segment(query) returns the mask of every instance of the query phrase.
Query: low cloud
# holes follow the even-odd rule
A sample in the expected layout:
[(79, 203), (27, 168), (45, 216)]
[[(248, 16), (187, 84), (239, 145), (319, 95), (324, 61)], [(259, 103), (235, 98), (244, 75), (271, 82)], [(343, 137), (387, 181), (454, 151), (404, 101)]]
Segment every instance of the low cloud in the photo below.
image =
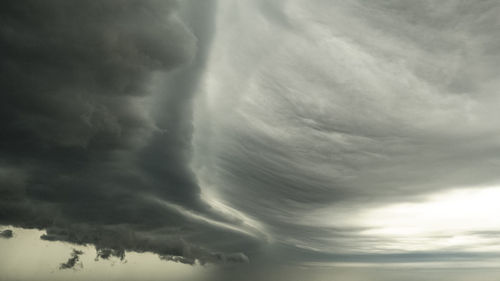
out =
[(0, 232), (0, 238), (8, 239), (13, 238), (13, 231), (9, 229), (1, 231)]
[(76, 266), (78, 265), (81, 267), (83, 267), (83, 265), (80, 261), (80, 255), (84, 254), (84, 252), (79, 250), (73, 249), (73, 250), (70, 257), (65, 263), (61, 263), (59, 267), (60, 270), (67, 269), (72, 269)]
[[(29, 228), (46, 229), (42, 239), (50, 241), (64, 241), (84, 245), (95, 245), (99, 260), (115, 256), (123, 260), (126, 251), (151, 252), (164, 256), (178, 256), (182, 259), (216, 261), (210, 257), (212, 252), (240, 252), (239, 242), (218, 247), (216, 241), (223, 234), (229, 240), (252, 242), (241, 232), (232, 232), (208, 222), (232, 222), (230, 218), (216, 212), (200, 198), (200, 190), (195, 175), (189, 168), (192, 129), (191, 118), (191, 100), (204, 60), (204, 49), (210, 37), (212, 1), (186, 9), (194, 3), (150, 0), (82, 1), (71, 0), (25, 1), (7, 1), (0, 3), (0, 44), (2, 48), (0, 69), (2, 100), (0, 107), (0, 224)], [(195, 220), (157, 202), (179, 206), (204, 220)], [(78, 260), (79, 253), (75, 253), (62, 268), (73, 267)]]
[[(96, 247), (96, 259), (125, 258), (127, 251), (155, 253), (165, 260), (188, 264), (239, 263), (255, 268), (269, 264), (341, 261), (360, 262), (429, 261), (466, 256), (463, 236), (446, 246), (430, 243), (423, 253), (402, 251), (413, 242), (377, 234), (376, 224), (358, 223), (365, 212), (397, 203), (423, 202), (432, 193), (442, 194), (461, 187), (476, 188), (498, 185), (499, 144), (498, 119), (498, 87), (499, 41), (495, 31), (500, 6), (494, 2), (424, 1), (402, 3), (397, 1), (243, 1), (175, 1), (145, 0), (83, 1), (71, 0), (23, 1), (5, 0), (0, 5), (0, 95), (0, 224), (46, 230), (41, 239)], [(499, 225), (462, 230), (479, 239), (496, 235)], [(70, 269), (77, 263), (80, 254), (74, 252), (66, 264)], [(448, 233), (437, 233), (445, 238), (432, 240), (450, 242)], [(482, 256), (471, 251), (471, 259)]]

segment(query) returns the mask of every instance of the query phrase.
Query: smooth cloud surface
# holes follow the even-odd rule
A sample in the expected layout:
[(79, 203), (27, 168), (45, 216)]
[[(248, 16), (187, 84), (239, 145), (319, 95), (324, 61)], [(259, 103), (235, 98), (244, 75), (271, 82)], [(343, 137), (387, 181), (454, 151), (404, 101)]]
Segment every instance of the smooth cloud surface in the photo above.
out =
[[(367, 262), (452, 260), (479, 249), (495, 254), (495, 248), (489, 247), (496, 239), (485, 239), (469, 232), (478, 228), (489, 232), (499, 230), (500, 224), (484, 222), (485, 215), (494, 220), (494, 212), (478, 214), (473, 210), (486, 203), (474, 190), (467, 191), (470, 195), (469, 208), (449, 210), (451, 204), (466, 207), (447, 190), (459, 188), (483, 188), (498, 185), (499, 135), (496, 123), (499, 101), (497, 91), (499, 84), (497, 64), (500, 57), (495, 49), (500, 43), (495, 37), (500, 6), (492, 2), (432, 1), (289, 1), (220, 1), (217, 17), (218, 29), (196, 113), (195, 133), (197, 173), (207, 193), (216, 194), (223, 202), (260, 222), (270, 238), (287, 249), (284, 256), (297, 260)], [(451, 212), (456, 221), (464, 217), (462, 229), (447, 228)], [(400, 232), (413, 223), (413, 227), (427, 230), (419, 233)], [(408, 210), (391, 206), (407, 202)], [(441, 219), (430, 219), (431, 208), (433, 214)], [(466, 225), (475, 219), (474, 227)]]

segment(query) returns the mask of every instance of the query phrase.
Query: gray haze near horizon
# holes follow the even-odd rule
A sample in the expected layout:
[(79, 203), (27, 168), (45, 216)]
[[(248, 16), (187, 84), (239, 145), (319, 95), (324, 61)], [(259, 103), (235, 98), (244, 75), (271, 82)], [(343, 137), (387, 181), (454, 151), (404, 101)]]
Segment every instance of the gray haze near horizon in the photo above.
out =
[[(189, 264), (219, 264), (209, 278), (248, 280), (328, 279), (332, 275), (349, 280), (421, 280), (419, 269), (390, 271), (393, 264), (435, 264), (486, 263), (499, 259), (500, 225), (494, 218), (496, 210), (487, 199), (499, 196), (500, 133), (498, 129), (500, 41), (500, 4), (493, 1), (335, 1), (311, 0), (200, 1), (118, 0), (108, 1), (10, 0), (0, 3), (1, 85), (0, 124), (0, 222), (6, 243), (15, 243), (17, 235), (7, 232), (8, 227), (45, 230), (40, 239), (95, 247), (97, 259), (126, 259), (127, 252), (154, 253), (166, 260)], [(357, 275), (347, 267), (333, 270), (328, 265), (381, 264), (385, 270), (373, 276), (374, 268), (366, 267)], [(461, 274), (450, 269), (432, 271), (436, 280), (450, 280)], [(476, 270), (461, 276), (476, 276)], [(67, 261), (70, 251), (59, 260)]]

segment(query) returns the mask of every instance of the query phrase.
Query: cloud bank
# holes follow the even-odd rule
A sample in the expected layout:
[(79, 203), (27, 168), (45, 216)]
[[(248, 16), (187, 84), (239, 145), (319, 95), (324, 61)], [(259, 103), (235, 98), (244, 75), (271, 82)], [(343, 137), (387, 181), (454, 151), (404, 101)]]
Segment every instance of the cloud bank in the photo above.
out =
[[(220, 226), (236, 224), (233, 219), (215, 211), (200, 199), (200, 191), (194, 175), (188, 167), (190, 156), (192, 91), (196, 86), (197, 73), (202, 69), (204, 49), (210, 37), (212, 1), (188, 9), (188, 1), (181, 7), (175, 1), (137, 0), (89, 1), (68, 1), (64, 0), (28, 1), (3, 1), (1, 5), (0, 40), (1, 47), (0, 80), (2, 100), (0, 107), (0, 224), (29, 228), (47, 229), (42, 239), (95, 245), (100, 259), (112, 256), (123, 258), (125, 251), (151, 252), (183, 262), (215, 262), (231, 260), (234, 255), (225, 256), (224, 252), (240, 252), (239, 241), (252, 244), (252, 239), (244, 230)], [(237, 247), (230, 243), (219, 243), (219, 236), (239, 243)], [(194, 36), (196, 31), (204, 31), (201, 36)], [(191, 20), (188, 26), (182, 22)]]
[[(156, 253), (165, 260), (190, 264), (251, 262), (248, 272), (275, 272), (282, 264), (375, 263), (469, 261), (498, 257), (497, 243), (500, 226), (491, 216), (496, 209), (487, 198), (498, 197), (499, 135), (498, 128), (499, 42), (496, 35), (500, 5), (490, 1), (328, 1), (318, 0), (194, 1), (120, 0), (104, 1), (48, 0), (4, 1), (0, 5), (0, 81), (2, 101), (0, 109), (0, 224), (45, 230), (44, 240), (96, 246), (97, 259), (124, 258), (127, 251)], [(465, 188), (465, 197), (455, 192)]]

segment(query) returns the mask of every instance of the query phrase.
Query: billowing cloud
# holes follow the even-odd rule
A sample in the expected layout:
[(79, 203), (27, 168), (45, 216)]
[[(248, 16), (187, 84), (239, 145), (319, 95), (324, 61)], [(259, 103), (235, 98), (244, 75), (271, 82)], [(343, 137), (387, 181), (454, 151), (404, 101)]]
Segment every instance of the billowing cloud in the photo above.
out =
[(334, 1), (312, 0), (198, 1), (141, 0), (83, 1), (70, 0), (10, 1), (0, 3), (0, 81), (2, 100), (0, 111), (0, 225), (44, 229), (43, 240), (95, 246), (97, 259), (124, 258), (127, 251), (157, 253), (161, 259), (187, 264), (242, 263), (241, 272), (277, 272), (289, 265), (309, 266), (336, 263), (382, 263), (464, 261), (498, 258), (499, 223), (492, 217), (496, 210), (494, 198), (498, 197), (500, 151), (498, 126), (499, 42), (497, 34), (499, 5), (490, 1)]
[[(250, 234), (240, 229), (234, 219), (214, 210), (200, 198), (200, 191), (194, 175), (189, 168), (192, 127), (191, 122), (191, 101), (199, 73), (203, 68), (205, 50), (211, 35), (211, 1), (188, 8), (188, 1), (181, 6), (174, 1), (139, 0), (83, 1), (50, 0), (42, 1), (5, 1), (1, 4), (0, 40), (2, 48), (0, 67), (0, 80), (2, 100), (0, 107), (0, 223), (20, 227), (46, 229), (42, 239), (96, 245), (97, 257), (105, 259), (112, 255), (123, 259), (124, 251), (153, 252), (163, 256), (181, 256), (186, 259), (209, 261), (221, 260), (216, 256), (244, 250), (238, 243), (254, 243)], [(216, 240), (223, 236), (230, 242), (222, 244)], [(193, 32), (203, 34), (197, 37)]]

